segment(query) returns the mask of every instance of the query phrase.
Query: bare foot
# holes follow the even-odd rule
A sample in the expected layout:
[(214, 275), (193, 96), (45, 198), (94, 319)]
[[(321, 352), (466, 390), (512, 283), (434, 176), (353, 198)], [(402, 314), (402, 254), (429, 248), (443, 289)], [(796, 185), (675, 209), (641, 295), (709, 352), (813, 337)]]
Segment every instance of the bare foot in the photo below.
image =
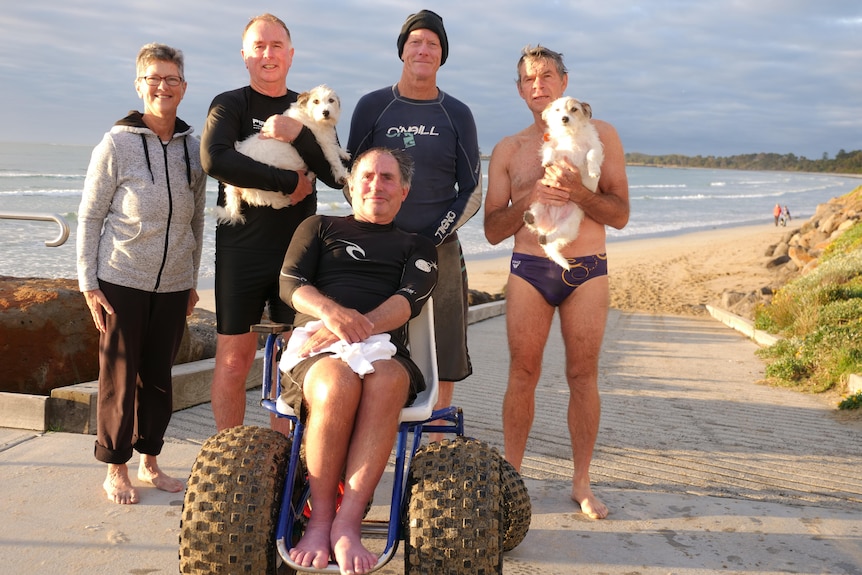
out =
[(330, 550), (330, 532), (331, 524), (327, 522), (315, 522), (312, 516), (302, 537), (295, 547), (290, 550), (289, 555), (294, 562), (303, 567), (313, 567), (317, 569), (323, 569), (329, 564)]
[(600, 501), (592, 492), (587, 479), (587, 486), (578, 486), (573, 483), (571, 499), (580, 505), (582, 512), (592, 519), (602, 519), (608, 516), (609, 511), (605, 504)]
[(177, 479), (171, 477), (164, 473), (159, 467), (156, 460), (156, 456), (142, 454), (138, 472), (138, 479), (151, 484), (163, 491), (174, 493), (182, 491), (185, 486), (183, 482)]
[(361, 543), (359, 524), (352, 525), (345, 521), (340, 521), (337, 516), (331, 528), (331, 541), (333, 553), (342, 575), (358, 575), (369, 573), (377, 563), (378, 559), (377, 555), (368, 551)]
[(126, 464), (108, 464), (108, 471), (103, 486), (109, 500), (118, 504), (135, 504), (139, 501), (137, 492), (131, 484), (128, 474), (128, 469)]

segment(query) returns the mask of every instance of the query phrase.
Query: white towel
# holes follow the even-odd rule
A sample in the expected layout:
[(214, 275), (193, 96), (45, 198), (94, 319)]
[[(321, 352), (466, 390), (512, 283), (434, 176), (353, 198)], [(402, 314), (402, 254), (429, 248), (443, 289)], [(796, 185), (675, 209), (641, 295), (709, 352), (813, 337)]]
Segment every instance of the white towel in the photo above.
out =
[[(373, 362), (378, 360), (389, 359), (395, 355), (396, 347), (391, 342), (390, 334), (376, 334), (361, 342), (351, 344), (340, 340), (323, 349), (310, 353), (311, 356), (326, 352), (333, 353), (333, 357), (340, 359), (349, 365), (354, 372), (361, 376), (374, 372)], [(305, 358), (299, 355), (299, 350), (312, 334), (323, 326), (323, 322), (318, 320), (310, 322), (303, 327), (294, 329), (289, 339), (287, 346), (282, 354), (279, 366), (282, 372), (287, 372)]]

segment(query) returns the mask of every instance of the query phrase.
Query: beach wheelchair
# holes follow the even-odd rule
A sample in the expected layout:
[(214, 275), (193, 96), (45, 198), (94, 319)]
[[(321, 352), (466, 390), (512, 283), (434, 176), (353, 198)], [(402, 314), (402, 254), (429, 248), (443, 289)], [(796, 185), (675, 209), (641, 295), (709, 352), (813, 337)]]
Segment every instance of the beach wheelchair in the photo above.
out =
[[(405, 575), (488, 575), (502, 573), (502, 553), (520, 544), (530, 527), (531, 507), (526, 487), (517, 471), (493, 448), (483, 442), (464, 436), (463, 411), (456, 406), (434, 411), (437, 395), (437, 373), (432, 301), (408, 325), (411, 356), (425, 377), (427, 387), (410, 406), (402, 408), (394, 452), (394, 466), (388, 520), (363, 520), (362, 540), (368, 549), (379, 553), (375, 571), (391, 560), (402, 540)], [(271, 412), (290, 419), (293, 427), (289, 438), (266, 427), (240, 426), (222, 431), (205, 441), (193, 466), (184, 499), (179, 536), (179, 572), (189, 574), (235, 573), (274, 574), (303, 572), (318, 573), (340, 573), (334, 562), (324, 569), (302, 568), (290, 560), (289, 551), (301, 536), (313, 505), (304, 467), (303, 422), (280, 397), (281, 375), (275, 367), (285, 344), (281, 336), (287, 327), (280, 324), (259, 324), (252, 330), (266, 334), (261, 405)], [(441, 433), (452, 438), (421, 445), (424, 433)]]

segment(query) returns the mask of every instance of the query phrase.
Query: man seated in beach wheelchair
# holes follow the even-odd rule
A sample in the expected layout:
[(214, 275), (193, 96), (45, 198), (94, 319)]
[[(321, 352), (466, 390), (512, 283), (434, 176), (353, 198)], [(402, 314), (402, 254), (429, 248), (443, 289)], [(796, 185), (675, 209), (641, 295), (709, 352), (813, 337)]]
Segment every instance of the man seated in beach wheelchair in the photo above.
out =
[[(392, 222), (409, 190), (413, 172), (413, 161), (402, 151), (373, 148), (357, 158), (348, 180), (353, 216), (311, 216), (296, 230), (280, 274), (280, 297), (297, 311), (288, 341), (282, 324), (260, 324), (252, 329), (266, 334), (261, 405), (292, 423), (288, 436), (263, 427), (239, 426), (219, 432), (204, 443), (188, 479), (180, 526), (179, 559), (181, 573), (370, 573), (388, 563), (403, 540), (404, 573), (410, 575), (502, 573), (503, 552), (514, 549), (528, 533), (531, 515), (530, 497), (520, 476), (498, 451), (481, 441), (465, 437), (462, 411), (454, 406), (436, 410), (437, 382), (432, 293), (437, 279), (436, 248), (430, 239), (398, 230)], [(441, 442), (422, 442), (425, 433), (443, 433)], [(371, 504), (389, 495), (389, 507)]]

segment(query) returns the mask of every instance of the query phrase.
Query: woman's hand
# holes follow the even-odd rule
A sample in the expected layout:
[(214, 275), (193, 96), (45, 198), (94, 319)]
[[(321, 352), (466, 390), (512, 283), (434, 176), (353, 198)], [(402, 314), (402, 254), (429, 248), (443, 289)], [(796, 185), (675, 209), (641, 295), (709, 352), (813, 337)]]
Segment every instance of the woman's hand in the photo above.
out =
[(108, 301), (104, 294), (100, 289), (82, 292), (86, 302), (90, 310), (95, 325), (100, 333), (105, 333), (106, 328), (105, 313), (113, 315), (114, 309)]
[(190, 290), (188, 301), (187, 310), (186, 316), (191, 316), (197, 303), (201, 300), (196, 290), (194, 288)]

